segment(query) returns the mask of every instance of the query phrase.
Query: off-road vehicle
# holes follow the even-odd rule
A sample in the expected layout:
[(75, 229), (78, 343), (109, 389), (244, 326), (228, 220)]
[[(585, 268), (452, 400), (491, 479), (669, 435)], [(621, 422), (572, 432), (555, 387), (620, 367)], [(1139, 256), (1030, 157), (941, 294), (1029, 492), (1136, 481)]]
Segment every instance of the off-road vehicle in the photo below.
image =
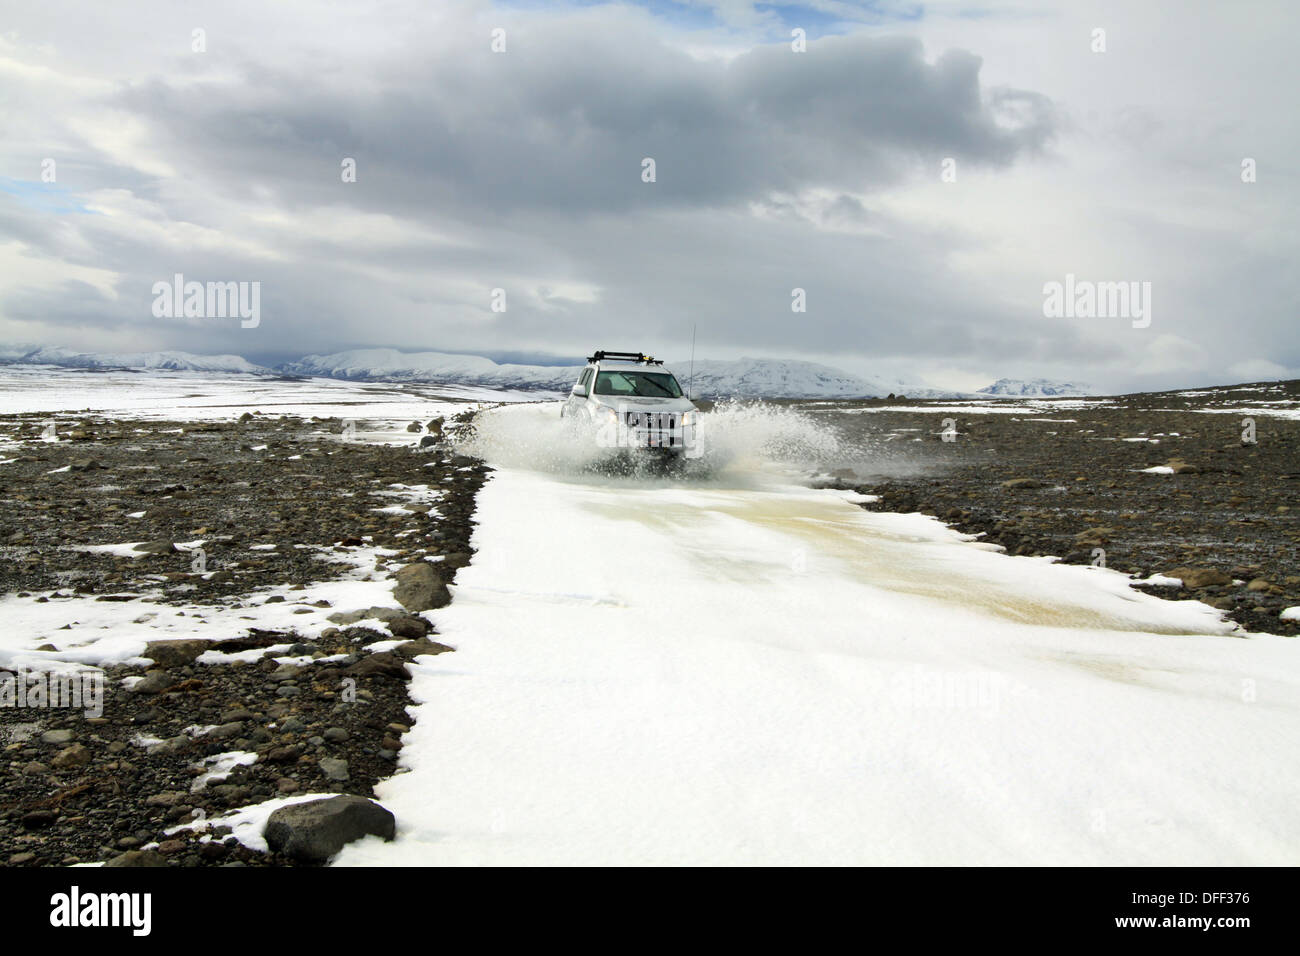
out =
[(663, 368), (663, 362), (639, 352), (595, 351), (561, 408), (561, 416), (591, 431), (594, 440), (603, 446), (675, 456), (697, 457), (699, 453), (696, 436), (699, 412), (671, 372)]

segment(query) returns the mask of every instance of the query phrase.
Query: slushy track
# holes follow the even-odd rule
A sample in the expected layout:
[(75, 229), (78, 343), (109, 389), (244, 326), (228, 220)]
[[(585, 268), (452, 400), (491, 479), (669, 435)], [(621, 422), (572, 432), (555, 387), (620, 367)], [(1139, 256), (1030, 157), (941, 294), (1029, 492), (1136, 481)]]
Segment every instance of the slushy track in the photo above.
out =
[(1116, 573), (994, 554), (919, 516), (868, 513), (833, 492), (777, 486), (764, 490), (578, 481), (506, 467), (480, 492), (474, 562), (460, 572), (452, 605), (434, 615), (443, 640), (458, 649), (417, 665), (411, 691), (421, 702), (402, 757), (410, 770), (379, 786), (378, 797), (398, 815), (399, 840), (353, 844), (338, 859), (343, 864), (893, 863), (1294, 864), (1300, 856), (1294, 741), (1300, 738), (1300, 647), (1284, 638), (1234, 638), (1202, 604), (1162, 602), (1130, 590)]

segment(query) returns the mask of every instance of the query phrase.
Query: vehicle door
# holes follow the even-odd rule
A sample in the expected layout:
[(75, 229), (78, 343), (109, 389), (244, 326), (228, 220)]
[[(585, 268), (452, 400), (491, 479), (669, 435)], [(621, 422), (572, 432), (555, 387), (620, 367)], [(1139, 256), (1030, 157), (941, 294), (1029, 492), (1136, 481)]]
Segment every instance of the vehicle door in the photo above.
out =
[(594, 371), (591, 367), (586, 367), (572, 389), (566, 403), (566, 417), (577, 414), (585, 402), (588, 396)]

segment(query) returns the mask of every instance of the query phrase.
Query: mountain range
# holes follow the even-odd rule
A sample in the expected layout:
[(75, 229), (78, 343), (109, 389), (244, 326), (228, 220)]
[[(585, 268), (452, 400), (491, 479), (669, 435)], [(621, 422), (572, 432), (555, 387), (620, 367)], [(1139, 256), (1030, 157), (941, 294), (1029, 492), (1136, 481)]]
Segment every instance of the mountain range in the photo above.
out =
[[(84, 352), (60, 346), (0, 346), (0, 363), (44, 365), (101, 370), (117, 368), (297, 375), (368, 381), (388, 381), (470, 385), (519, 390), (566, 391), (578, 377), (581, 367), (500, 364), (484, 357), (437, 352), (405, 352), (383, 348), (353, 350), (323, 355), (310, 355), (272, 367), (259, 366), (237, 355), (199, 355), (176, 351), (117, 353)], [(978, 394), (942, 390), (896, 380), (858, 376), (830, 366), (800, 360), (745, 358), (734, 360), (695, 360), (693, 370), (689, 361), (665, 363), (696, 398), (862, 398), (895, 395), (916, 398), (970, 398)], [(1036, 379), (1025, 382), (1003, 379), (979, 391), (982, 395), (1032, 397), (1087, 394), (1085, 387)]]
[(1090, 386), (1072, 383), (1055, 382), (1040, 378), (1025, 381), (1004, 378), (977, 391), (982, 394), (1004, 397), (1048, 397), (1079, 396), (1093, 394), (1094, 390)]

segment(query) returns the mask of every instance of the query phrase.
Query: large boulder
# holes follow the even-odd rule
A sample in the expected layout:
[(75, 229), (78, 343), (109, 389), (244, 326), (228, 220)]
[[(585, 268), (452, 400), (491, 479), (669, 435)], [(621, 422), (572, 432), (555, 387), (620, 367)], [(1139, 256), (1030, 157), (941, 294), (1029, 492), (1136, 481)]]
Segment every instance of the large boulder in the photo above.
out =
[(392, 679), (407, 681), (411, 676), (404, 661), (392, 652), (378, 652), (369, 654), (343, 671), (344, 675), (356, 677), (372, 677), (380, 679)]
[(426, 637), (406, 641), (393, 649), (393, 653), (406, 660), (413, 660), (416, 656), (427, 655), (435, 655), (455, 650), (450, 646), (433, 641)]
[(395, 818), (391, 812), (370, 800), (355, 795), (345, 795), (303, 802), (279, 808), (272, 813), (263, 833), (270, 848), (303, 862), (324, 863), (350, 842), (372, 834), (391, 841), (395, 835)]
[(416, 615), (401, 615), (388, 621), (387, 626), (394, 637), (408, 638), (412, 640), (422, 638), (432, 629), (432, 625), (425, 619)]
[(161, 668), (182, 667), (193, 663), (197, 657), (209, 648), (210, 642), (200, 639), (175, 639), (148, 642), (142, 656), (151, 659)]
[(395, 575), (397, 582), (394, 592), (395, 599), (408, 611), (414, 613), (446, 606), (451, 598), (445, 582), (438, 569), (431, 563), (420, 561), (405, 566), (397, 571)]
[(1233, 581), (1230, 575), (1220, 570), (1209, 568), (1194, 568), (1182, 567), (1167, 572), (1167, 576), (1180, 579), (1185, 587), (1189, 589), (1200, 589), (1205, 587), (1230, 585)]

